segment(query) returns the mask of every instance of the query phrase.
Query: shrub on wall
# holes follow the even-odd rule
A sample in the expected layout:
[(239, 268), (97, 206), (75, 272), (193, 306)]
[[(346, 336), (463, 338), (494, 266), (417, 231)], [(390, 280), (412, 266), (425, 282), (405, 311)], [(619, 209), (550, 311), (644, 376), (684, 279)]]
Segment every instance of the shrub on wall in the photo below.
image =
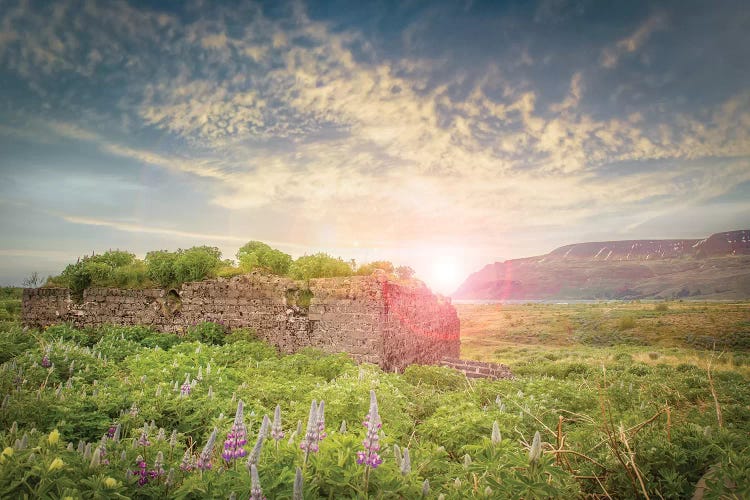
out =
[(352, 266), (340, 258), (336, 258), (321, 252), (313, 255), (305, 256), (299, 258), (293, 262), (289, 269), (289, 276), (294, 279), (299, 280), (306, 280), (314, 278), (345, 276), (351, 276), (353, 272)]
[(291, 256), (264, 243), (259, 241), (250, 241), (239, 249), (236, 255), (241, 269), (247, 272), (257, 268), (265, 269), (277, 275), (286, 275), (292, 262)]

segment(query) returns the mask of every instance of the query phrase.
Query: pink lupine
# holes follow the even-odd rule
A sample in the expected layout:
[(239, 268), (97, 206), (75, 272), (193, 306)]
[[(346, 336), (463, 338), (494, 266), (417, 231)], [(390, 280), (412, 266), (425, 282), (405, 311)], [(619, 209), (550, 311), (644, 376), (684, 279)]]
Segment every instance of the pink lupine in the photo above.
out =
[(185, 397), (189, 396), (192, 388), (189, 374), (188, 374), (184, 383), (181, 385), (180, 390), (180, 397)]

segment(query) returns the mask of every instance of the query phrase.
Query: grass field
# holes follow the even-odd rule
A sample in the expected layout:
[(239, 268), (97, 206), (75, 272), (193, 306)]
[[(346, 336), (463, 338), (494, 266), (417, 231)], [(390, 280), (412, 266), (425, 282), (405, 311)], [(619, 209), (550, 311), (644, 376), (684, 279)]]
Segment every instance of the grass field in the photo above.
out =
[(688, 363), (704, 366), (712, 358), (715, 366), (740, 372), (744, 375), (750, 374), (750, 302), (687, 302), (649, 303), (603, 302), (590, 304), (456, 304), (461, 323), (461, 354), (463, 358), (502, 362), (522, 371), (531, 363), (563, 360), (601, 364), (625, 354), (648, 364), (673, 364)]

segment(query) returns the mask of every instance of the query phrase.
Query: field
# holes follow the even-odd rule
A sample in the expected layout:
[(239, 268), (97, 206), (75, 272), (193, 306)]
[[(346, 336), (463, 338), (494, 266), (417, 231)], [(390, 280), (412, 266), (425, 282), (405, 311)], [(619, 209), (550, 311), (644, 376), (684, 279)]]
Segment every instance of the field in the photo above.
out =
[[(747, 498), (750, 494), (750, 390), (746, 368), (748, 305), (669, 303), (666, 307), (647, 304), (460, 306), (463, 357), (508, 362), (517, 376), (511, 381), (470, 380), (446, 368), (411, 366), (402, 374), (384, 373), (374, 365), (356, 365), (344, 355), (326, 355), (312, 350), (283, 356), (245, 329), (227, 334), (210, 322), (194, 327), (183, 337), (155, 333), (143, 327), (112, 327), (81, 331), (62, 324), (39, 331), (25, 331), (13, 320), (0, 323), (0, 498), (198, 498), (259, 497), (258, 487), (267, 498), (690, 498), (704, 475), (705, 498)], [(221, 454), (237, 444), (227, 437), (247, 424), (243, 459)], [(382, 422), (381, 432), (371, 432), (365, 449), (367, 415)], [(279, 405), (279, 425), (262, 425), (264, 414), (272, 420)], [(325, 401), (324, 411), (310, 412), (313, 401)], [(371, 404), (370, 391), (377, 397), (377, 416)], [(235, 419), (239, 401), (244, 401), (244, 412)], [(254, 463), (255, 481), (245, 465)], [(318, 442), (316, 432), (328, 434)]]
[(745, 376), (750, 375), (750, 304), (746, 302), (674, 302), (651, 303), (629, 302), (609, 302), (580, 304), (456, 304), (461, 322), (461, 354), (464, 358), (507, 363), (518, 373), (522, 373), (532, 365), (553, 361), (578, 361), (597, 366), (619, 354), (628, 354), (636, 361), (652, 366), (663, 364), (675, 366), (686, 362), (703, 368), (710, 359), (717, 369), (734, 371)]

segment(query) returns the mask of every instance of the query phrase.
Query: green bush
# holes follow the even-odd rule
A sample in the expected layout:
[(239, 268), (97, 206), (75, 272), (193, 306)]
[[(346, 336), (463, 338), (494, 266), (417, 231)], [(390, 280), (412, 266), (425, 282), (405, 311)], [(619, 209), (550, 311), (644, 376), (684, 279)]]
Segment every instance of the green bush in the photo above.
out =
[(306, 280), (314, 278), (318, 278), (344, 276), (350, 276), (353, 274), (352, 265), (344, 261), (340, 258), (336, 258), (324, 253), (318, 253), (313, 255), (300, 257), (292, 263), (289, 269), (289, 274), (293, 279), (300, 280)]
[(225, 327), (221, 324), (210, 322), (203, 322), (196, 325), (189, 327), (185, 336), (187, 340), (199, 341), (211, 345), (223, 345), (225, 341), (226, 331)]
[(247, 272), (257, 268), (264, 269), (278, 275), (285, 275), (292, 263), (292, 259), (290, 255), (273, 248), (263, 242), (257, 241), (250, 241), (241, 247), (236, 254), (241, 269)]

